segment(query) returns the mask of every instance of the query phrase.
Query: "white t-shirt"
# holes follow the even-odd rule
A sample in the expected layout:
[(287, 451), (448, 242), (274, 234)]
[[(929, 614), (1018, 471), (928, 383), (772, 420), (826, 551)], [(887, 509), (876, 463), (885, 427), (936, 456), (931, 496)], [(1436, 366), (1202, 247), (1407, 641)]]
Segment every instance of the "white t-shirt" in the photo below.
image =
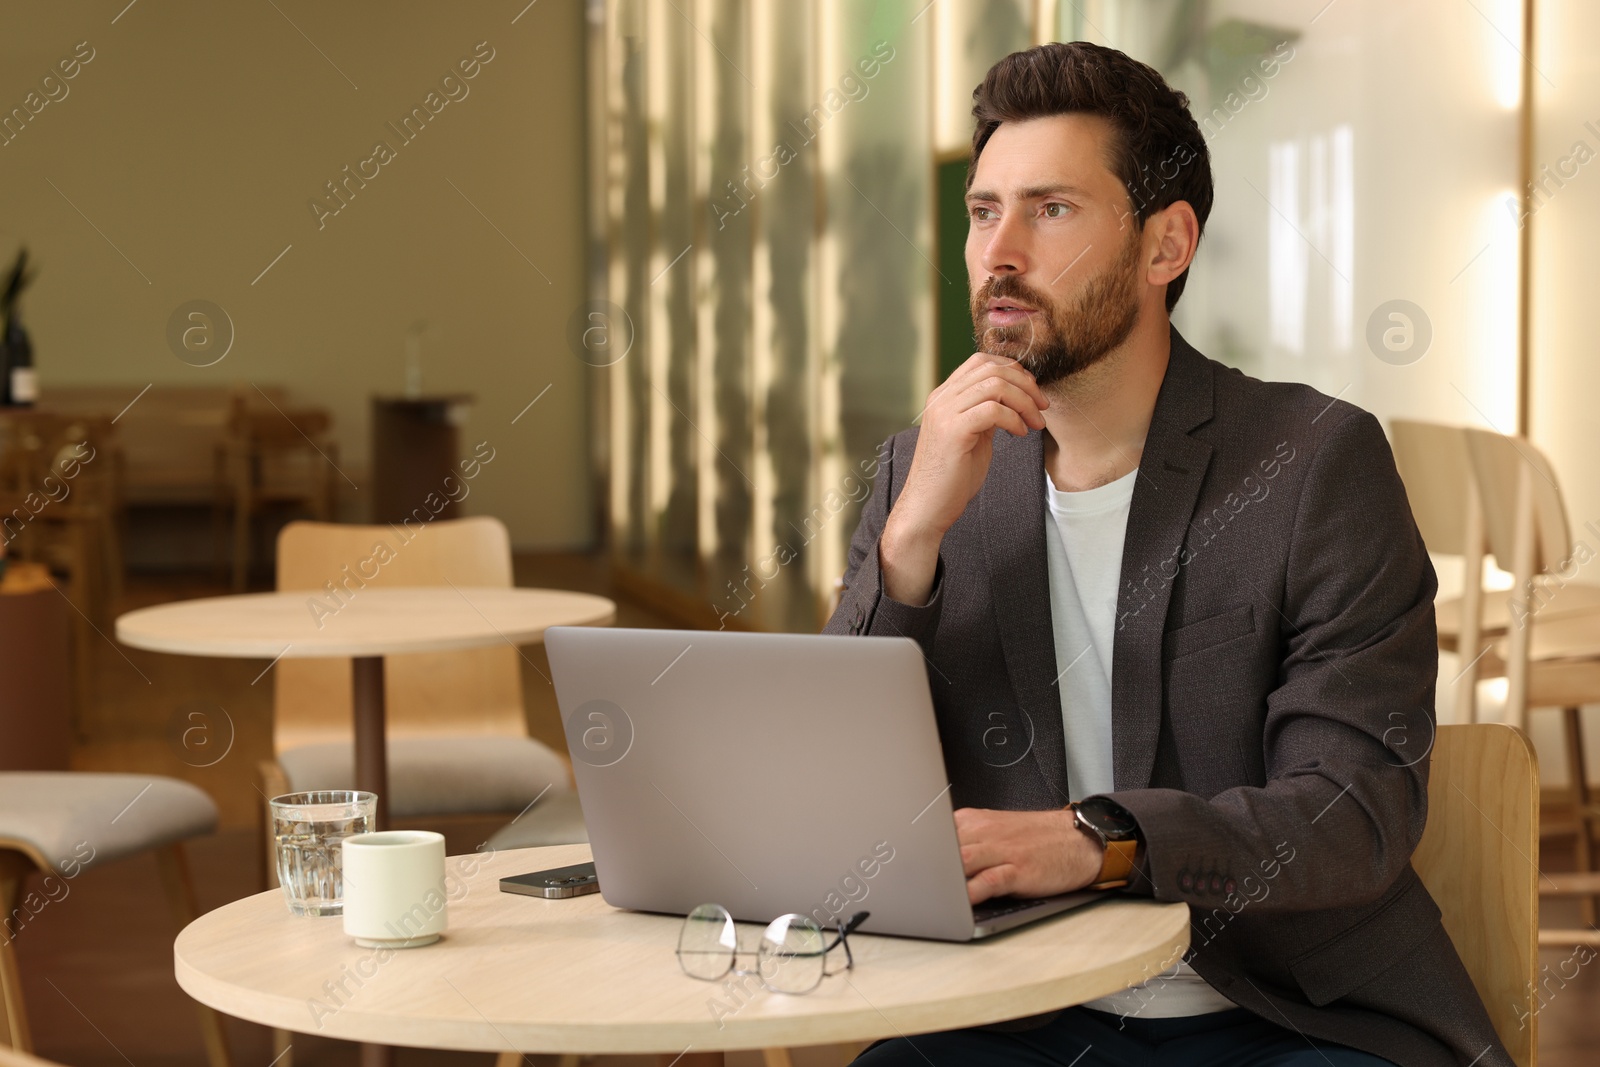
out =
[[(1114, 790), (1112, 735), (1112, 660), (1117, 598), (1128, 515), (1138, 471), (1107, 484), (1082, 492), (1062, 492), (1046, 477), (1047, 508), (1046, 539), (1052, 621), (1067, 760), (1069, 798), (1074, 801)], [(1182, 961), (1141, 984), (1083, 1005), (1097, 1011), (1151, 1018), (1191, 1016), (1235, 1008)]]

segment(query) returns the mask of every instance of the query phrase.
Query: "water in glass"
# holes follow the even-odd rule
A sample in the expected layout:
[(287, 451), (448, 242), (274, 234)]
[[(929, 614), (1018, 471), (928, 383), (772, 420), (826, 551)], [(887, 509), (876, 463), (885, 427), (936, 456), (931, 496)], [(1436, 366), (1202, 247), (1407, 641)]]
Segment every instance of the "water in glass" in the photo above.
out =
[(283, 795), (272, 800), (278, 877), (288, 906), (293, 913), (311, 916), (330, 916), (343, 914), (342, 841), (349, 835), (374, 831), (376, 794), (352, 791), (317, 791)]

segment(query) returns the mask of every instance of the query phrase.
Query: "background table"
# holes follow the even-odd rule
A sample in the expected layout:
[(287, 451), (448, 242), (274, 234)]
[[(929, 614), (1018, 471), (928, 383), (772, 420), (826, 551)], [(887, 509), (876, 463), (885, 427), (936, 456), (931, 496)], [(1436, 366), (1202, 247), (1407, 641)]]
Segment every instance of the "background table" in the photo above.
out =
[[(467, 393), (421, 397), (371, 397), (372, 523), (403, 523), (420, 501), (437, 492), (445, 478), (459, 475), (457, 465), (460, 455), (458, 429), (475, 398)], [(447, 498), (433, 521), (460, 517), (460, 502)]]
[[(681, 918), (616, 910), (596, 895), (551, 901), (499, 892), (498, 878), (588, 860), (588, 845), (567, 845), (448, 859), (452, 891), (446, 935), (434, 945), (382, 954), (356, 945), (337, 920), (291, 916), (277, 891), (239, 900), (202, 916), (181, 932), (174, 949), (177, 981), (190, 996), (222, 1012), (268, 1026), (357, 1041), (464, 1050), (616, 1053), (706, 1051), (830, 1044), (984, 1024), (1081, 1003), (1129, 986), (1170, 967), (1188, 943), (1189, 913), (1185, 905), (1112, 898), (978, 943), (958, 944), (861, 935), (850, 938), (857, 966), (802, 997), (757, 991), (741, 1003), (723, 986), (682, 975), (674, 954)], [(741, 945), (755, 945), (760, 929), (742, 924)]]
[(352, 657), (355, 768), (357, 788), (378, 793), (378, 828), (386, 828), (388, 791), (385, 744), (383, 656), (394, 654), (455, 651), (506, 642), (515, 645), (537, 643), (550, 625), (600, 625), (613, 619), (616, 605), (605, 597), (567, 591), (468, 587), (358, 589), (337, 611), (314, 611), (312, 605), (329, 599), (302, 591), (240, 595), (184, 601), (132, 611), (116, 619), (116, 639), (131, 647), (177, 654), (239, 658)]

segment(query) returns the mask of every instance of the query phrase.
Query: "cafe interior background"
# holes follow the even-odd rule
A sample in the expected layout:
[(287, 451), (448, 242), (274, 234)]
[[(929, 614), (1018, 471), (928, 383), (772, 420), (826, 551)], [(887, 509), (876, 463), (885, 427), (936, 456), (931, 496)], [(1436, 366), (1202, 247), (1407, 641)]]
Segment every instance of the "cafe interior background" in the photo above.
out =
[[(163, 774), (199, 784), (221, 808), (220, 831), (190, 848), (202, 909), (260, 890), (258, 764), (272, 755), (270, 661), (169, 657), (117, 646), (110, 620), (134, 607), (273, 584), (273, 536), (290, 519), (494, 516), (509, 528), (518, 584), (594, 591), (617, 599), (619, 624), (815, 631), (827, 616), (880, 440), (916, 419), (926, 393), (972, 349), (961, 242), (972, 89), (994, 59), (1045, 40), (1096, 40), (1148, 61), (1190, 96), (1211, 150), (1218, 197), (1174, 323), (1200, 351), (1259, 377), (1303, 381), (1391, 420), (1410, 419), (1525, 435), (1558, 475), (1575, 544), (1570, 578), (1600, 549), (1599, 364), (1592, 353), (1593, 237), (1600, 222), (1600, 7), (1573, 0), (547, 0), (460, 4), (99, 0), (0, 8), (0, 264), (30, 264), (14, 317), (30, 338), (38, 402), (0, 415), (15, 472), (28, 418), (54, 411), (79, 416), (99, 449), (67, 490), (6, 529), (10, 568), (43, 567), (59, 592), (3, 613), (0, 652), (11, 681), (48, 673), (44, 705), (3, 713), (7, 767)], [(86, 873), (15, 938), (38, 1052), (67, 1064), (197, 1063), (204, 1051), (170, 967), (171, 936), (154, 863), (144, 858)], [(1548, 1003), (1541, 1033), (1546, 1063), (1583, 1063), (1600, 985), (1587, 970)], [(1546, 806), (1558, 810), (1572, 792), (1559, 712), (1530, 713)], [(541, 650), (528, 648), (522, 664), (530, 734), (560, 750), (563, 737)], [(478, 464), (448, 489), (407, 475), (433, 458), (420, 444)], [(267, 1064), (274, 1051), (262, 1027), (230, 1023), (236, 1062)], [(353, 1047), (309, 1037), (295, 1047), (301, 1063), (353, 1062)], [(1441, 655), (1440, 719), (1450, 722), (1459, 658)], [(1550, 825), (1546, 862), (1571, 862), (1572, 828)], [(1436, 554), (1443, 596), (1462, 589), (1460, 558)], [(452, 851), (468, 850), (492, 824), (452, 824)], [(1482, 716), (1495, 719), (1506, 682), (1481, 682)], [(1585, 708), (1588, 766), (1600, 761), (1600, 722)]]

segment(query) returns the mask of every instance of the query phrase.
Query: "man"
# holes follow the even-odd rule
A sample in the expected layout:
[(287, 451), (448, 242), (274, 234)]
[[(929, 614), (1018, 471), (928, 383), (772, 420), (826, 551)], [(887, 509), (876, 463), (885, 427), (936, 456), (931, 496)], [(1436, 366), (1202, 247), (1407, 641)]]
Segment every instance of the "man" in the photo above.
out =
[(880, 1042), (858, 1064), (970, 1064), (1484, 1067), (1511, 1063), (1409, 860), (1423, 830), (1437, 660), (1433, 604), (1436, 582), (1380, 426), (1370, 414), (1302, 386), (1260, 382), (1202, 357), (1169, 325), (1213, 199), (1207, 149), (1184, 98), (1151, 69), (1112, 49), (1080, 43), (1046, 45), (1002, 59), (977, 89), (966, 254), (979, 351), (932, 393), (919, 424), (885, 443), (878, 478), (853, 541), (845, 592), (828, 631), (911, 636), (926, 653), (972, 902), (1007, 894), (1031, 898), (1103, 883), (1192, 908), (1191, 951), (1146, 983), (1080, 1007), (990, 1028)]

